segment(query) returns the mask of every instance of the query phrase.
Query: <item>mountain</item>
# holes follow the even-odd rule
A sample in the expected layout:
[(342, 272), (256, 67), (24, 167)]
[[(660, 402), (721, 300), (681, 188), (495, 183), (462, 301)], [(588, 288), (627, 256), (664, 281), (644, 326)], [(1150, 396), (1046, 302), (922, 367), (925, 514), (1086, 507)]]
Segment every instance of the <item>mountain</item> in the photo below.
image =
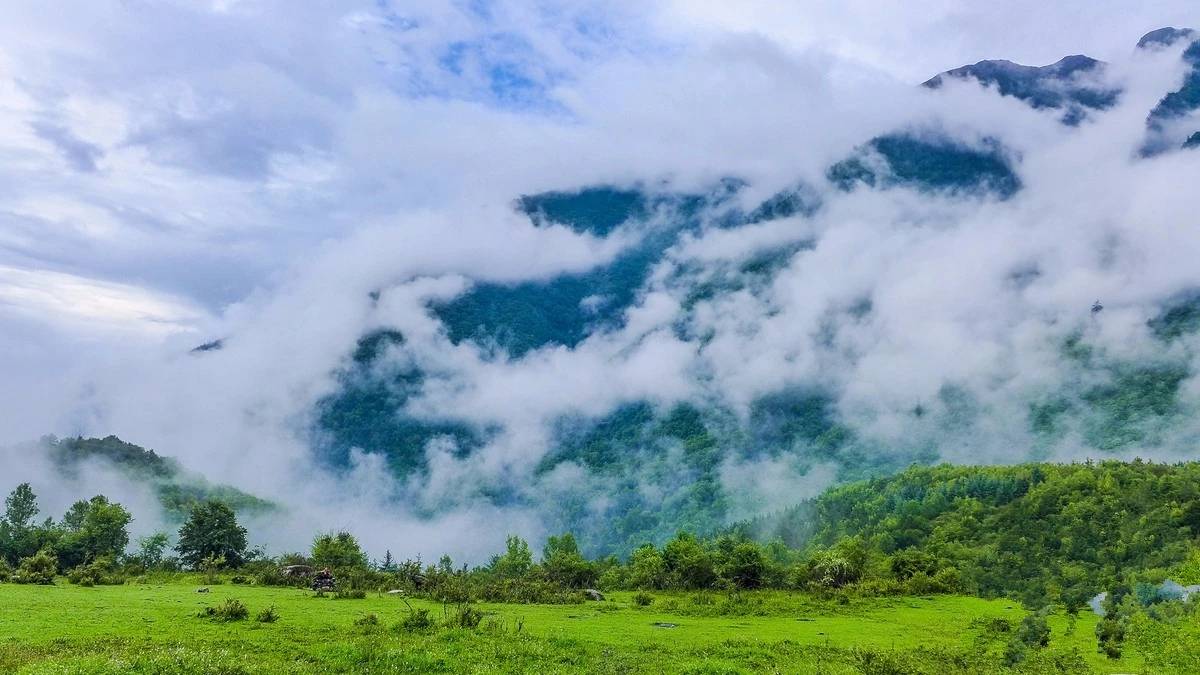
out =
[[(823, 244), (820, 218), (845, 199), (907, 191), (934, 207), (1016, 209), (1026, 185), (1021, 155), (1002, 134), (983, 127), (971, 139), (931, 122), (865, 139), (814, 177), (765, 190), (736, 175), (684, 190), (662, 179), (585, 185), (515, 196), (511, 207), (534, 228), (560, 228), (619, 248), (587, 269), (512, 281), (472, 278), (460, 294), (423, 301), (417, 310), (437, 329), (432, 336), (384, 321), (349, 344), (332, 376), (337, 385), (316, 403), (308, 432), (315, 455), (330, 472), (348, 471), (357, 451), (382, 457), (398, 480), (393, 496), (398, 508), (427, 517), (477, 503), (531, 512), (551, 531), (572, 531), (596, 553), (627, 551), (645, 541), (661, 542), (681, 528), (710, 533), (748, 515), (798, 501), (803, 481), (842, 483), (893, 474), (911, 465), (982, 455), (1018, 462), (1084, 454), (1125, 456), (1140, 452), (1168, 456), (1194, 446), (1200, 432), (1191, 421), (1200, 404), (1193, 391), (1200, 337), (1200, 286), (1166, 289), (1121, 312), (1082, 304), (1077, 315), (1053, 317), (1031, 352), (1048, 361), (1042, 378), (1016, 372), (990, 372), (983, 383), (949, 377), (927, 393), (889, 402), (887, 410), (860, 411), (844, 404), (846, 390), (872, 384), (840, 379), (834, 371), (872, 357), (878, 327), (906, 320), (879, 308), (888, 288), (855, 289), (807, 311), (815, 329), (779, 337), (779, 371), (809, 357), (818, 376), (777, 378), (767, 369), (717, 373), (733, 339), (788, 327), (764, 326), (781, 313), (779, 303), (798, 294), (795, 274)], [(974, 80), (993, 93), (1057, 114), (1062, 134), (1080, 134), (1123, 99), (1105, 64), (1078, 54), (1040, 68), (991, 59), (945, 72), (925, 82), (925, 90), (939, 90), (956, 80)], [(1189, 30), (1163, 29), (1141, 38), (1141, 50), (1180, 49), (1192, 70), (1185, 82), (1148, 112), (1148, 137), (1156, 143), (1141, 161), (1200, 142), (1189, 116), (1196, 107), (1198, 42)], [(604, 390), (607, 363), (662, 335), (694, 361), (688, 394), (674, 398)], [(485, 415), (467, 407), (483, 381), (505, 383), (533, 372), (539, 384), (561, 385), (586, 398), (593, 386), (601, 403), (568, 407), (535, 419)], [(1020, 307), (1055, 270), (1038, 258), (1016, 264), (982, 294), (975, 311), (984, 327), (1009, 319), (990, 317), (990, 295), (1002, 295)], [(741, 400), (727, 395), (727, 382), (741, 378), (769, 381)], [(1105, 327), (1112, 315), (1137, 349), (1115, 349)], [(650, 307), (667, 317), (652, 330), (640, 328), (639, 318)], [(718, 253), (697, 254), (688, 247), (705, 237), (719, 242)], [(584, 354), (591, 369), (581, 378), (562, 363)], [(1117, 265), (1120, 241), (1097, 253), (1101, 265)], [(219, 340), (197, 348), (196, 358), (221, 358)], [(923, 236), (921, 217), (913, 217), (905, 236)], [(928, 357), (969, 361), (975, 354), (953, 353)], [(881, 441), (877, 426), (903, 430)], [(385, 285), (370, 295), (373, 304), (391, 290)], [(1035, 356), (1013, 352), (1002, 356), (1012, 362)], [(803, 356), (787, 340), (812, 347)], [(979, 349), (1000, 349), (979, 336)], [(514, 385), (510, 398), (530, 395)], [(533, 456), (526, 465), (510, 458)]]
[(987, 60), (941, 73), (922, 84), (927, 88), (938, 89), (951, 79), (973, 80), (986, 87), (993, 87), (1002, 95), (1020, 99), (1036, 109), (1055, 109), (1064, 111), (1062, 119), (1065, 124), (1076, 125), (1086, 119), (1089, 110), (1104, 111), (1117, 103), (1122, 90), (1103, 84), (1104, 63), (1083, 55), (1072, 55), (1050, 65), (1040, 67), (1020, 65), (1007, 60)]
[(44, 452), (54, 466), (65, 478), (80, 479), (88, 471), (99, 465), (119, 473), (132, 482), (148, 486), (157, 497), (167, 518), (181, 523), (196, 503), (211, 499), (222, 501), (240, 513), (266, 513), (276, 508), (273, 504), (230, 486), (210, 483), (198, 474), (187, 471), (175, 460), (110, 435), (104, 438), (43, 438), (34, 450)]
[(841, 190), (852, 191), (858, 184), (873, 188), (909, 187), (932, 192), (991, 194), (1005, 200), (1019, 191), (1021, 183), (1004, 148), (994, 139), (986, 139), (977, 147), (966, 146), (945, 136), (896, 133), (875, 138), (855, 151), (855, 155), (828, 168), (827, 178)]
[[(1141, 150), (1142, 156), (1151, 156), (1182, 147), (1190, 147), (1200, 130), (1200, 122), (1194, 114), (1200, 107), (1200, 39), (1194, 39), (1183, 53), (1182, 58), (1187, 68), (1184, 80), (1179, 89), (1168, 94), (1153, 108), (1147, 118), (1147, 139)], [(1154, 46), (1170, 46), (1181, 40), (1192, 40), (1196, 35), (1191, 31), (1178, 31), (1169, 34), (1170, 38), (1164, 37), (1150, 42)]]
[(1190, 40), (1196, 38), (1196, 31), (1186, 28), (1182, 29), (1173, 27), (1165, 27), (1150, 32), (1143, 36), (1138, 42), (1136, 46), (1139, 49), (1163, 48), (1172, 46), (1176, 43), (1182, 40)]

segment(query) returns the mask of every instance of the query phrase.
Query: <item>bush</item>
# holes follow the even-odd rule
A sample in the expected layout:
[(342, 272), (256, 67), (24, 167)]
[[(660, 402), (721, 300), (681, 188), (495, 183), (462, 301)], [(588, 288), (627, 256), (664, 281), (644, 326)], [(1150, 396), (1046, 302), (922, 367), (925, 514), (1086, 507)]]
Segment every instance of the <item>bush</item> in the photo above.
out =
[(336, 591), (333, 596), (335, 600), (352, 599), (366, 599), (366, 591), (361, 589), (346, 589)]
[(98, 585), (119, 585), (124, 583), (124, 577), (113, 569), (112, 561), (108, 558), (100, 558), (85, 565), (78, 566), (67, 573), (67, 578), (70, 583), (86, 587)]
[(235, 575), (230, 580), (232, 584), (237, 585), (244, 585), (252, 583), (248, 577), (240, 575)]
[(487, 582), (475, 592), (446, 593), (446, 601), (459, 603), (471, 600), (481, 600), (491, 602), (514, 604), (577, 604), (585, 601), (585, 597), (581, 591), (565, 588), (549, 582), (536, 580), (497, 578)]
[(13, 571), (11, 567), (4, 558), (0, 557), (0, 583), (10, 581), (13, 575)]
[[(257, 566), (255, 570), (249, 570), (253, 575), (250, 582), (256, 585), (267, 586), (295, 587), (299, 588), (306, 587), (310, 584), (310, 578), (302, 575), (286, 575), (280, 566), (273, 564)], [(243, 571), (247, 571), (244, 567)]]
[(368, 613), (355, 620), (354, 625), (361, 627), (371, 627), (379, 625), (379, 619), (376, 613)]
[(272, 605), (260, 611), (256, 616), (256, 620), (260, 623), (273, 623), (279, 620), (279, 616), (274, 605)]
[(434, 626), (434, 621), (428, 609), (421, 608), (413, 611), (400, 622), (400, 627), (404, 630), (413, 632), (427, 630)]
[(651, 605), (654, 599), (652, 595), (644, 592), (638, 592), (633, 596), (632, 600), (635, 605), (641, 607), (645, 607)]
[(479, 610), (467, 604), (464, 604), (457, 607), (456, 611), (451, 617), (448, 626), (455, 627), (474, 629), (479, 625), (483, 617), (483, 613)]
[(249, 615), (249, 609), (239, 600), (230, 598), (226, 600), (220, 605), (216, 607), (207, 607), (199, 613), (202, 618), (209, 618), (216, 621), (228, 622), (245, 620)]
[(1116, 614), (1111, 612), (1097, 624), (1095, 629), (1098, 651), (1105, 654), (1109, 659), (1119, 659), (1122, 654), (1122, 646), (1126, 636), (1126, 629), (1125, 624), (1120, 615)]
[(57, 571), (57, 560), (49, 551), (44, 549), (36, 554), (22, 560), (13, 579), (16, 583), (48, 585), (53, 584)]
[(1038, 648), (1048, 646), (1050, 639), (1050, 630), (1047, 620), (1047, 610), (1028, 614), (1021, 622), (1016, 633), (1016, 638), (1029, 647)]

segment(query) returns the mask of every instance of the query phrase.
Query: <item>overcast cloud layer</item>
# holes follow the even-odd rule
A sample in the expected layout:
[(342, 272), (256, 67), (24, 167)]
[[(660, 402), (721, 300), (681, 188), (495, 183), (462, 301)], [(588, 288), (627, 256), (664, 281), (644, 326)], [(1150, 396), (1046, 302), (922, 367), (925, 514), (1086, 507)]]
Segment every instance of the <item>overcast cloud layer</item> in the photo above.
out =
[[(1166, 25), (1200, 26), (1195, 2), (1016, 2), (984, 9), (979, 3), (823, 2), (799, 3), (609, 2), (221, 2), (90, 2), (54, 11), (43, 3), (9, 3), (0, 31), (0, 444), (51, 434), (119, 435), (172, 456), (212, 477), (289, 504), (296, 521), (261, 535), (276, 547), (300, 545), (313, 527), (354, 527), (375, 548), (409, 541), (410, 551), (479, 553), (509, 531), (542, 534), (537, 514), (455, 502), (446, 490), (530, 472), (545, 451), (547, 421), (564, 414), (600, 415), (626, 400), (713, 400), (742, 413), (754, 398), (796, 382), (816, 382), (837, 392), (839, 411), (880, 443), (913, 443), (905, 415), (951, 381), (977, 394), (998, 420), (1023, 415), (1030, 394), (1062, 381), (1056, 340), (1076, 329), (1115, 357), (1141, 358), (1153, 350), (1143, 326), (1168, 297), (1200, 286), (1199, 152), (1136, 160), (1148, 110), (1183, 77), (1178, 52), (1133, 53), (1141, 34)], [(594, 184), (668, 180), (674, 189), (703, 188), (728, 175), (746, 180), (746, 206), (800, 180), (821, 185), (824, 169), (867, 139), (895, 129), (931, 126), (969, 143), (1000, 136), (1019, 158), (1023, 191), (1010, 202), (930, 197), (903, 190), (829, 195), (817, 216), (704, 234), (677, 244), (616, 333), (595, 336), (574, 349), (544, 348), (518, 361), (490, 359), (471, 344), (451, 345), (424, 307), (431, 299), (455, 297), (474, 281), (546, 278), (609, 261), (628, 242), (533, 226), (510, 207), (516, 195)], [(313, 467), (306, 434), (313, 405), (337, 386), (333, 375), (363, 333), (382, 326), (405, 332), (413, 358), (439, 367), (454, 383), (414, 404), (504, 429), (484, 451), (464, 461), (430, 447), (431, 478), (413, 489), (422, 505), (454, 506), (432, 523), (380, 505), (393, 488), (377, 457), (361, 457), (351, 481), (325, 476)], [(964, 84), (932, 92), (913, 86), (940, 71), (991, 57), (1041, 65), (1078, 52), (1112, 62), (1108, 77), (1127, 88), (1119, 106), (1072, 130), (1054, 115)], [(671, 280), (676, 266), (736, 261), (766, 247), (813, 240), (761, 294), (742, 294), (696, 311), (695, 329), (713, 336), (703, 349), (672, 332), (683, 298)], [(748, 493), (745, 512), (806, 497), (829, 482), (828, 472), (729, 465), (726, 484)], [(947, 459), (996, 461), (1030, 441), (1020, 429), (998, 424), (940, 444)], [(831, 349), (814, 339), (831, 314), (871, 297), (872, 320), (842, 327)], [(9, 453), (0, 487), (45, 475), (19, 454)], [(225, 350), (198, 359), (187, 350), (209, 339), (232, 336)], [(1033, 266), (1041, 277), (1014, 291), (1012, 271)], [(1107, 306), (1104, 323), (1090, 323), (1088, 307), (1099, 296)], [(338, 506), (314, 516), (309, 508), (334, 492)], [(1068, 445), (1055, 450), (1065, 459), (1087, 453)]]

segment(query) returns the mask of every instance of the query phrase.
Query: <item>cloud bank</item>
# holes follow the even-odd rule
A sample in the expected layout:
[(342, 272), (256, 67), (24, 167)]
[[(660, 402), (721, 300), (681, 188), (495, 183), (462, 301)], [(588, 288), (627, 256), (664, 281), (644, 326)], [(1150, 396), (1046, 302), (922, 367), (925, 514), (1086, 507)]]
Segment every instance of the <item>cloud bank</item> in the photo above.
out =
[[(303, 547), (314, 529), (350, 527), (375, 551), (481, 556), (511, 531), (533, 536), (626, 512), (621, 502), (667, 503), (710, 480), (722, 522), (796, 502), (861, 467), (920, 461), (1003, 462), (1100, 456), (1192, 457), (1197, 397), (1193, 337), (1156, 335), (1154, 319), (1200, 287), (1198, 199), (1187, 186), (1200, 170), (1194, 150), (1141, 159), (1148, 111), (1185, 79), (1184, 45), (1134, 51), (1138, 36), (1161, 25), (1200, 25), (1189, 3), (1085, 6), (1098, 20), (1080, 29), (1077, 2), (1000, 16), (943, 2), (912, 13), (898, 3), (779, 10), (765, 3), (732, 10), (695, 3), (492, 3), (310, 6), (252, 2), (95, 3), (63, 17), (34, 4), (15, 7), (0, 52), (0, 148), (6, 159), (0, 199), (0, 442), (14, 443), (47, 434), (122, 435), (219, 480), (286, 504), (290, 515), (254, 531), (272, 549)], [(998, 139), (1022, 186), (1011, 198), (900, 187), (839, 191), (825, 172), (875, 138), (898, 132), (979, 149)], [(1123, 90), (1118, 103), (1076, 126), (973, 82), (952, 82), (935, 91), (914, 86), (938, 72), (989, 57), (1043, 64), (1083, 50), (1110, 63), (1098, 78)], [(571, 277), (596, 286), (577, 303), (587, 329), (567, 342), (534, 343), (518, 354), (492, 334), (456, 338), (438, 307), (524, 285), (543, 297)], [(405, 452), (420, 470), (396, 471), (394, 454), (353, 446), (333, 462), (325, 451), (339, 442), (323, 411), (362, 381), (412, 385), (378, 424), (413, 419), (439, 431)], [(604, 233), (533, 219), (513, 208), (516, 197), (607, 184), (654, 196), (641, 216)], [(667, 433), (608, 446), (585, 431), (619, 411), (636, 418), (644, 404), (648, 420), (681, 420), (680, 406), (701, 411), (713, 451)], [(797, 185), (818, 209), (729, 227), (727, 219)], [(1170, 389), (1170, 402), (1141, 401), (1132, 414), (1110, 416), (1148, 376)], [(620, 268), (650, 250), (645, 276), (625, 296), (606, 270)], [(52, 477), (12, 452), (2, 489), (30, 475), (54, 492)], [(396, 333), (366, 365), (353, 360), (362, 337)], [(191, 348), (220, 337), (224, 348), (197, 354)], [(636, 469), (603, 468), (610, 454)], [(793, 431), (814, 414), (818, 433)]]

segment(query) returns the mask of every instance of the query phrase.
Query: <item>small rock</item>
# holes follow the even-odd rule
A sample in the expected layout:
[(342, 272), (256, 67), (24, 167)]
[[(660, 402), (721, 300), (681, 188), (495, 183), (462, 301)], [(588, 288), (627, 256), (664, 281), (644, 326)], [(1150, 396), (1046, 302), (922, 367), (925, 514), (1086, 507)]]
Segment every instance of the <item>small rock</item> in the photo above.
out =
[(209, 593), (210, 589), (207, 587), (203, 587), (196, 590), (197, 593)]
[(404, 594), (405, 591), (401, 589), (394, 589), (387, 591), (387, 594), (392, 595), (397, 595)]
[(651, 625), (656, 627), (665, 628), (676, 628), (679, 624), (664, 622), (656, 622)]
[(595, 601), (604, 601), (605, 599), (604, 595), (599, 591), (595, 589), (584, 589), (583, 592), (586, 597), (590, 600)]

